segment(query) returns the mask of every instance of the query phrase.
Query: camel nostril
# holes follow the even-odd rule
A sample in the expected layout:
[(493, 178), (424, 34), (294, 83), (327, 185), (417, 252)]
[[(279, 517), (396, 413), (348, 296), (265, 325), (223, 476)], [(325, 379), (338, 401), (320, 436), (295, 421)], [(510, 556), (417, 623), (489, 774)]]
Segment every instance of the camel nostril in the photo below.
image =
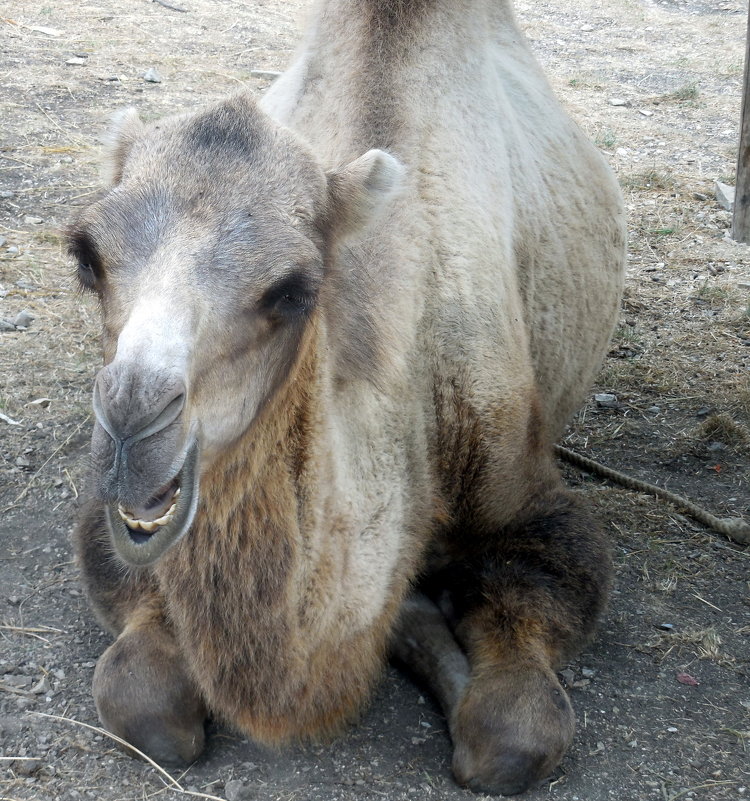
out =
[(177, 419), (181, 413), (184, 407), (186, 397), (184, 392), (181, 392), (169, 402), (155, 418), (138, 432), (132, 435), (131, 440), (137, 441), (145, 438), (164, 429)]
[(121, 438), (115, 429), (115, 426), (110, 422), (110, 418), (106, 409), (106, 405), (103, 400), (100, 383), (97, 379), (94, 385), (93, 398), (93, 410), (96, 418), (100, 425), (115, 442), (120, 442)]
[(134, 443), (165, 429), (179, 417), (185, 407), (186, 399), (185, 385), (181, 378), (174, 376), (156, 375), (152, 372), (140, 370), (129, 364), (113, 364), (101, 370), (95, 383), (93, 397), (93, 408), (99, 424), (116, 443)]

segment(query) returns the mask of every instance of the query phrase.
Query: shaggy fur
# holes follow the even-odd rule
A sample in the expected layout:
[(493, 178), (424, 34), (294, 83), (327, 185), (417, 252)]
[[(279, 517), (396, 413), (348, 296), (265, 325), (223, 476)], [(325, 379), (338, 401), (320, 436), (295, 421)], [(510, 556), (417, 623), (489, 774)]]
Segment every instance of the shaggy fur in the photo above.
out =
[[(573, 735), (573, 714), (553, 670), (589, 637), (607, 596), (610, 568), (607, 546), (594, 521), (562, 487), (550, 449), (598, 368), (616, 318), (624, 263), (623, 211), (615, 181), (598, 153), (557, 104), (505, 2), (497, 0), (321, 0), (297, 60), (258, 106), (243, 94), (196, 113), (145, 126), (130, 112), (119, 117), (111, 146), (112, 187), (71, 229), (71, 245), (83, 284), (100, 295), (103, 310), (105, 366), (98, 379), (94, 496), (76, 530), (77, 551), (92, 604), (117, 640), (100, 662), (94, 694), (106, 725), (138, 741), (136, 718), (180, 704), (183, 717), (161, 712), (163, 724), (144, 746), (163, 757), (188, 758), (199, 752), (205, 709), (258, 738), (269, 742), (328, 734), (358, 714), (390, 647), (436, 690), (449, 718), (457, 780), (477, 790), (517, 793), (545, 776), (561, 758)], [(194, 511), (185, 530), (163, 525), (165, 546), (144, 545), (147, 567), (126, 569), (117, 554), (116, 503), (146, 509), (171, 492), (190, 453), (197, 453)], [(127, 659), (148, 666), (128, 680)]]

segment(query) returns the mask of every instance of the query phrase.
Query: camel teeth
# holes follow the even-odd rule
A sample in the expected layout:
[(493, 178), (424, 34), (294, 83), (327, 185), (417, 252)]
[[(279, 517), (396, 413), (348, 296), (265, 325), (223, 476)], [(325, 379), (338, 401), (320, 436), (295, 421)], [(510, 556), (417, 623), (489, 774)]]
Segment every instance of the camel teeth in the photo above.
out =
[(176, 504), (174, 502), (167, 512), (162, 516), (153, 521), (153, 522), (159, 526), (165, 525), (166, 523), (170, 522), (174, 515)]
[(175, 493), (174, 500), (168, 510), (161, 516), (152, 521), (147, 521), (134, 518), (129, 515), (121, 504), (118, 504), (118, 514), (128, 527), (133, 530), (143, 530), (149, 533), (152, 533), (162, 526), (167, 524), (173, 519), (177, 505), (177, 498), (180, 491), (178, 487)]

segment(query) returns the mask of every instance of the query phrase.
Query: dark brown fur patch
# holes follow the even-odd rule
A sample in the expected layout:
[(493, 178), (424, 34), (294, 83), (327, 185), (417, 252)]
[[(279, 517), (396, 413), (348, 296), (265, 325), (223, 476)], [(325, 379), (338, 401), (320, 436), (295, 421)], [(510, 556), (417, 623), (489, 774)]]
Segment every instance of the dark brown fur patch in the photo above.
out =
[(426, 585), (432, 595), (445, 590), (450, 594), (457, 618), (462, 619), (464, 634), (476, 648), (494, 650), (496, 661), (504, 661), (513, 653), (544, 653), (548, 664), (557, 665), (573, 654), (589, 639), (604, 608), (609, 590), (612, 569), (609, 543), (598, 524), (573, 495), (559, 488), (529, 501), (526, 515), (507, 528), (473, 541), (473, 548), (468, 547), (463, 559), (458, 559), (441, 575), (434, 576)]

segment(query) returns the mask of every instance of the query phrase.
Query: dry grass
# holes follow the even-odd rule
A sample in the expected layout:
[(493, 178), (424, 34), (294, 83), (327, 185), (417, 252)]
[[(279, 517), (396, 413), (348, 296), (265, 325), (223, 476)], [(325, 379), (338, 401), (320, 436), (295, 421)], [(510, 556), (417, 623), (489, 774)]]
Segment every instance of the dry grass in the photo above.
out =
[(178, 780), (160, 765), (136, 747), (114, 734), (100, 727), (91, 725), (65, 716), (36, 713), (38, 715), (51, 721), (62, 722), (86, 730), (93, 732), (112, 741), (122, 748), (148, 763), (152, 767), (167, 789), (181, 796), (202, 799), (206, 801), (226, 801), (220, 797), (213, 795), (185, 789)]
[(619, 180), (622, 188), (627, 191), (642, 192), (674, 192), (680, 187), (680, 182), (671, 171), (660, 172), (655, 169), (649, 169), (642, 172), (637, 172), (621, 175)]
[(702, 660), (709, 660), (725, 666), (733, 664), (734, 658), (722, 652), (722, 640), (714, 628), (707, 628), (703, 629), (676, 631), (660, 634), (658, 639), (648, 644), (647, 647), (660, 652), (660, 660), (664, 661), (674, 650), (681, 659), (687, 654)]
[(658, 96), (655, 100), (656, 104), (663, 103), (676, 103), (680, 104), (689, 103), (694, 103), (700, 96), (700, 91), (698, 83), (694, 80), (681, 86), (677, 89), (671, 92)]
[(698, 435), (703, 441), (716, 440), (730, 446), (741, 452), (746, 453), (750, 450), (750, 432), (748, 428), (738, 423), (726, 414), (717, 414), (708, 418), (700, 425)]

